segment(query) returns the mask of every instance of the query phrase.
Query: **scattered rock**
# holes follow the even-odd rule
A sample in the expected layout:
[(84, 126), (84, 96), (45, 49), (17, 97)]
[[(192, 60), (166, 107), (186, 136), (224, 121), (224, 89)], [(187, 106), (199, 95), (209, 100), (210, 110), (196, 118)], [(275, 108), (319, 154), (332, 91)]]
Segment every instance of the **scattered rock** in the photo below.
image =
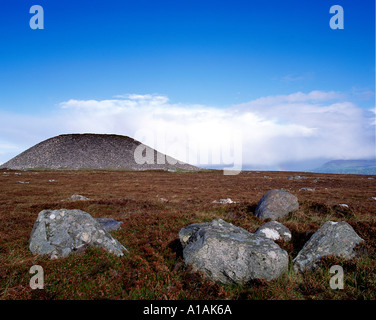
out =
[(103, 229), (109, 232), (115, 230), (119, 229), (121, 225), (124, 222), (120, 221), (117, 221), (113, 219), (109, 218), (96, 218), (95, 220), (100, 224)]
[(297, 176), (290, 176), (286, 179), (291, 180), (304, 180), (308, 178), (304, 176), (299, 176), (299, 175)]
[(304, 191), (308, 191), (312, 192), (315, 191), (315, 188), (311, 188), (303, 187), (304, 188), (300, 188), (299, 190)]
[(214, 203), (227, 204), (238, 203), (234, 201), (233, 201), (229, 198), (225, 199), (220, 199), (219, 201), (215, 200), (211, 203)]
[(298, 209), (299, 205), (298, 200), (296, 196), (286, 191), (278, 189), (272, 189), (265, 193), (260, 200), (257, 207), (254, 215), (261, 219), (265, 219), (269, 218), (273, 220), (277, 220), (286, 217), (289, 213)]
[(280, 223), (276, 221), (271, 221), (261, 226), (256, 230), (255, 234), (262, 236), (263, 236), (274, 241), (282, 239), (286, 241), (290, 241), (292, 237), (290, 230), (287, 227)]
[(74, 194), (68, 199), (73, 200), (90, 200), (90, 199), (81, 195), (75, 194)]
[(351, 212), (349, 205), (345, 204), (340, 204), (333, 206), (333, 209), (342, 214), (347, 214)]
[(277, 278), (288, 269), (288, 256), (287, 252), (283, 250), (273, 241), (265, 237), (250, 233), (243, 228), (237, 227), (220, 219), (216, 219), (208, 223), (197, 223), (182, 229), (179, 233), (180, 240), (184, 248), (183, 253), (184, 260), (186, 264), (192, 265), (195, 270), (202, 271), (207, 277), (225, 284), (245, 284), (253, 279), (260, 279), (271, 280)]
[(58, 210), (44, 210), (40, 212), (31, 232), (29, 249), (35, 254), (49, 255), (51, 259), (66, 257), (71, 253), (85, 250), (89, 246), (101, 247), (107, 251), (121, 257), (124, 250), (128, 251), (121, 243), (116, 240), (89, 214), (81, 210), (72, 210), (60, 209)]
[(316, 269), (317, 265), (321, 258), (330, 255), (332, 255), (348, 259), (355, 257), (354, 247), (364, 240), (358, 236), (351, 226), (346, 221), (336, 222), (328, 221), (315, 233), (314, 233), (293, 261), (295, 272), (311, 271)]

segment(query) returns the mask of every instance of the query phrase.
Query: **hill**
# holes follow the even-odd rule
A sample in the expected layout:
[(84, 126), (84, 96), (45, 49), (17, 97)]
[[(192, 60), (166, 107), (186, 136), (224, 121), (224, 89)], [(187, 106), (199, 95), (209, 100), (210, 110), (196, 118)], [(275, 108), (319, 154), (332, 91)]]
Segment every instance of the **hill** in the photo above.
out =
[(68, 169), (72, 170), (85, 169), (111, 169), (142, 170), (174, 170), (178, 169), (187, 170), (200, 170), (197, 167), (184, 163), (163, 154), (145, 145), (138, 141), (126, 136), (107, 134), (64, 134), (43, 141), (28, 149), (2, 165), (0, 167), (3, 168), (19, 170), (28, 169)]
[(316, 169), (312, 170), (312, 172), (323, 173), (347, 174), (359, 174), (376, 175), (376, 160), (334, 160), (326, 163), (320, 167)]

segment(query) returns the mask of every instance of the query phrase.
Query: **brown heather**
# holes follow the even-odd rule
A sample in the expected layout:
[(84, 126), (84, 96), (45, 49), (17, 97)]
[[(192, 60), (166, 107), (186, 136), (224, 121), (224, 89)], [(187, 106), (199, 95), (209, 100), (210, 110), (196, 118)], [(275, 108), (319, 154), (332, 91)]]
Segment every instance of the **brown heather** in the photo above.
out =
[[(236, 176), (224, 176), (221, 171), (192, 172), (188, 173), (153, 171), (136, 172), (130, 171), (10, 171), (0, 172), (0, 299), (7, 299), (295, 299), (376, 299), (376, 201), (372, 199), (376, 194), (376, 180), (360, 175), (339, 175), (304, 173), (306, 180), (287, 180), (291, 173), (283, 172), (244, 172)], [(181, 228), (191, 223), (209, 221), (215, 218), (220, 218), (253, 232), (263, 223), (253, 216), (258, 201), (265, 192), (275, 188), (282, 188), (296, 195), (299, 199), (300, 209), (281, 221), (292, 231), (293, 239), (290, 243), (278, 242), (288, 252), (292, 260), (312, 234), (326, 221), (347, 221), (366, 242), (357, 248), (360, 257), (347, 261), (334, 257), (323, 258), (319, 272), (295, 275), (291, 269), (277, 280), (268, 282), (260, 280), (253, 281), (245, 286), (224, 286), (204, 278), (202, 274), (194, 271), (183, 263), (181, 246), (177, 234)], [(110, 217), (123, 222), (122, 228), (111, 233), (131, 252), (120, 259), (100, 249), (89, 248), (86, 252), (57, 260), (32, 255), (28, 248), (28, 240), (35, 220), (41, 209), (81, 209), (96, 217)], [(329, 286), (329, 267), (337, 263), (345, 269), (345, 290), (332, 290)], [(29, 268), (37, 263), (44, 268), (45, 285), (43, 290), (32, 290), (29, 286), (30, 277)], [(89, 197), (90, 201), (73, 201), (67, 199), (73, 194), (79, 194)], [(222, 198), (229, 198), (240, 203), (223, 205), (211, 203)], [(302, 187), (315, 188), (315, 191), (300, 191)], [(342, 203), (347, 204), (349, 208), (337, 207)]]

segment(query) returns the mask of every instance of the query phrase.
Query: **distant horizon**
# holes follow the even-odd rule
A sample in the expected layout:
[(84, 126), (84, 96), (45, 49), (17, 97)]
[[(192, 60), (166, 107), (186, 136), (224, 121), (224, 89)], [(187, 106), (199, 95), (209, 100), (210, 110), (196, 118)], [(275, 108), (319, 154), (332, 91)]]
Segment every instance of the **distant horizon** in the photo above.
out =
[[(284, 172), (300, 172), (313, 173), (317, 170), (319, 170), (321, 166), (333, 162), (361, 162), (365, 161), (374, 163), (376, 166), (376, 157), (373, 158), (365, 159), (316, 159), (306, 162), (304, 161), (296, 163), (297, 162), (279, 164), (279, 163), (274, 164), (267, 166), (254, 166), (243, 162), (241, 171), (262, 171), (269, 172), (267, 171)], [(136, 140), (129, 136), (125, 136), (114, 133), (106, 133), (98, 134), (91, 132), (86, 132), (82, 133), (62, 133), (54, 137), (51, 137), (45, 140), (53, 139), (58, 136), (91, 135), (97, 135), (126, 137), (134, 140)], [(229, 166), (218, 164), (202, 163), (188, 163), (203, 169), (222, 170)], [(44, 141), (41, 141), (36, 144), (22, 151), (20, 154), (35, 146)], [(6, 161), (0, 164), (0, 167), (14, 158), (14, 156)], [(180, 158), (176, 160), (182, 161)], [(169, 156), (168, 154), (165, 155)]]

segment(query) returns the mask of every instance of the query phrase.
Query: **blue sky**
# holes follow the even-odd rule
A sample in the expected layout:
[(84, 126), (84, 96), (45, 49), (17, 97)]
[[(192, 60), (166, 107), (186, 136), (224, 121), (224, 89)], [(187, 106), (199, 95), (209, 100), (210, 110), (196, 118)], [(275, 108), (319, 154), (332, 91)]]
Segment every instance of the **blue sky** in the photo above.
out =
[[(336, 103), (346, 103), (360, 117), (354, 119), (360, 127), (355, 130), (362, 131), (363, 121), (371, 123), (353, 144), (362, 146), (364, 152), (350, 153), (346, 151), (328, 155), (328, 159), (336, 157), (354, 158), (358, 155), (370, 158), (374, 149), (374, 125), (372, 121), (375, 99), (375, 3), (369, 0), (357, 1), (304, 1), (298, 0), (274, 1), (211, 1), (205, 0), (143, 1), (84, 0), (42, 1), (2, 0), (2, 18), (0, 22), (0, 113), (3, 123), (0, 132), (0, 162), (42, 140), (69, 130), (95, 131), (95, 127), (81, 123), (81, 127), (67, 124), (68, 119), (84, 117), (80, 103), (94, 100), (100, 102), (117, 99), (136, 100), (140, 112), (146, 112), (155, 97), (166, 97), (164, 109), (205, 110), (238, 110), (239, 104), (251, 114), (256, 109), (254, 101), (264, 97), (281, 97), (276, 104), (264, 106), (272, 111), (286, 97), (299, 92), (307, 95), (311, 92), (326, 93), (325, 99), (297, 99), (318, 107), (328, 107)], [(126, 121), (115, 124), (113, 118), (107, 118), (108, 126), (98, 126), (102, 132), (134, 135), (138, 129)], [(40, 4), (44, 10), (44, 30), (32, 30), (29, 26), (30, 6)], [(336, 3), (344, 8), (344, 30), (331, 30), (329, 8)], [(274, 124), (294, 124), (287, 115), (283, 120), (275, 116)], [(309, 114), (302, 115), (299, 121), (309, 129), (321, 130), (317, 124), (308, 124), (301, 120)], [(152, 99), (131, 99), (136, 95), (152, 95)], [(276, 154), (268, 160), (271, 164), (279, 161)], [(324, 158), (312, 150), (310, 158)], [(66, 106), (68, 101), (75, 101), (75, 109)], [(259, 119), (266, 119), (258, 108)], [(49, 126), (49, 120), (58, 122), (53, 126)], [(84, 111), (90, 115), (98, 109)], [(330, 92), (336, 92), (334, 102)], [(32, 121), (36, 127), (27, 126)], [(93, 121), (100, 117), (96, 113)], [(129, 107), (127, 103), (120, 108)]]

